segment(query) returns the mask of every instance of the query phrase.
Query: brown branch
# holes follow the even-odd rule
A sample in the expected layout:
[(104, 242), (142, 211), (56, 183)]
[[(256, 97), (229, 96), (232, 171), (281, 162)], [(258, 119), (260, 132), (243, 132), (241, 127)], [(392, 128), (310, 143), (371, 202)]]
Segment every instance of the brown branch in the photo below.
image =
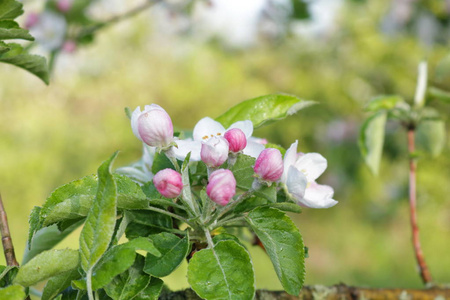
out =
[[(450, 289), (446, 288), (416, 289), (381, 289), (361, 288), (349, 286), (342, 284), (328, 287), (324, 286), (305, 286), (301, 291), (299, 296), (292, 296), (283, 291), (277, 291), (257, 290), (254, 300), (265, 300), (269, 299), (274, 300), (315, 300), (319, 299), (328, 300), (377, 300), (382, 299), (387, 300), (410, 299), (430, 300), (439, 299), (450, 299)], [(200, 300), (193, 290), (189, 289), (182, 291), (167, 293), (160, 296), (159, 300)]]
[(2, 238), (2, 243), (4, 251), (6, 262), (8, 266), (19, 266), (19, 265), (16, 259), (13, 245), (9, 229), (6, 212), (4, 209), (2, 198), (0, 193), (0, 230)]
[(424, 284), (432, 283), (432, 278), (426, 263), (421, 247), (419, 236), (419, 228), (417, 223), (416, 202), (416, 162), (413, 156), (415, 149), (415, 128), (408, 128), (408, 149), (410, 157), (409, 160), (410, 171), (409, 172), (409, 193), (410, 215), (410, 220), (412, 232), (412, 240), (416, 258), (418, 264), (419, 270), (420, 275)]

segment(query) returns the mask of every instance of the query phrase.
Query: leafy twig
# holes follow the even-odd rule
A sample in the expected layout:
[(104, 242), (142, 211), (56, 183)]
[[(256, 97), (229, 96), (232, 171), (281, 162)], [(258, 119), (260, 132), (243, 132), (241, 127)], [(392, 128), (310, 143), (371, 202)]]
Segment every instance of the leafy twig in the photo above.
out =
[(9, 229), (6, 212), (4, 208), (1, 195), (0, 196), (0, 228), (2, 239), (2, 243), (4, 251), (6, 262), (8, 266), (19, 266), (19, 265), (16, 259), (13, 245)]
[(412, 240), (416, 258), (419, 268), (420, 275), (424, 283), (427, 284), (432, 282), (432, 278), (427, 265), (425, 261), (424, 255), (422, 251), (419, 236), (419, 229), (417, 224), (416, 203), (416, 162), (413, 156), (415, 149), (415, 128), (408, 128), (408, 149), (410, 157), (409, 160), (410, 171), (409, 172), (409, 194), (410, 214), (410, 218), (412, 233)]

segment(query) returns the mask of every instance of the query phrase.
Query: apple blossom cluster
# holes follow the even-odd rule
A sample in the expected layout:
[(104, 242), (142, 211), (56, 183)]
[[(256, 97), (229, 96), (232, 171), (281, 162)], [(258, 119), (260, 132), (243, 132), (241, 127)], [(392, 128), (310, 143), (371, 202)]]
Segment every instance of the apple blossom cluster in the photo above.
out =
[(161, 195), (167, 198), (179, 198), (184, 187), (180, 170), (167, 169), (161, 170), (153, 175), (150, 170), (155, 153), (163, 153), (172, 161), (184, 161), (189, 153), (189, 163), (202, 161), (207, 167), (207, 176), (206, 192), (209, 198), (220, 206), (226, 206), (233, 198), (237, 194), (235, 177), (230, 169), (236, 161), (238, 155), (247, 155), (256, 159), (253, 167), (254, 175), (254, 181), (250, 192), (255, 191), (265, 186), (276, 185), (278, 191), (283, 193), (292, 201), (303, 206), (315, 208), (327, 208), (333, 206), (338, 202), (333, 199), (334, 190), (329, 186), (319, 184), (315, 181), (325, 170), (327, 166), (327, 160), (321, 155), (317, 153), (297, 153), (298, 140), (294, 142), (287, 150), (283, 158), (279, 149), (265, 147), (266, 141), (252, 137), (253, 125), (250, 119), (236, 122), (226, 129), (218, 122), (208, 117), (203, 118), (195, 125), (191, 138), (182, 139), (174, 135), (173, 123), (167, 112), (157, 104), (145, 105), (143, 112), (138, 106), (131, 115), (131, 124), (132, 130), (136, 137), (144, 143), (144, 157), (140, 164), (140, 172), (133, 168), (123, 168), (119, 170), (140, 182), (153, 180), (153, 184)]

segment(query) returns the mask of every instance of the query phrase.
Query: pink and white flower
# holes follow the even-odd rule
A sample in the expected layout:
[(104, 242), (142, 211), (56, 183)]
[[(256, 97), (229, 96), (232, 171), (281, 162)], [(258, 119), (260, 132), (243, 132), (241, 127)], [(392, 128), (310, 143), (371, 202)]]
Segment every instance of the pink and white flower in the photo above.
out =
[(282, 156), (279, 150), (274, 148), (267, 148), (262, 151), (258, 157), (255, 163), (254, 170), (258, 177), (264, 181), (269, 182), (275, 182), (279, 180), (283, 173), (283, 161)]
[(174, 147), (173, 151), (177, 159), (183, 160), (190, 151), (191, 153), (191, 160), (198, 161), (201, 159), (200, 155), (202, 143), (213, 137), (224, 136), (225, 132), (233, 128), (239, 128), (245, 135), (247, 140), (247, 144), (242, 153), (252, 156), (256, 158), (263, 149), (264, 151), (264, 146), (255, 142), (252, 142), (248, 140), (251, 136), (253, 132), (253, 126), (252, 122), (248, 120), (235, 122), (227, 129), (224, 128), (222, 124), (208, 117), (205, 117), (196, 124), (193, 131), (193, 139), (177, 140), (176, 143), (178, 147)]
[(200, 157), (201, 155), (201, 159), (208, 167), (213, 168), (221, 166), (227, 159), (229, 150), (229, 145), (228, 141), (224, 138), (220, 136), (215, 136), (202, 143)]
[(32, 16), (28, 19), (26, 24), (29, 29), (31, 35), (35, 37), (36, 42), (46, 50), (51, 51), (58, 49), (62, 46), (66, 33), (67, 24), (65, 18), (61, 15), (49, 11), (45, 11), (37, 16)]
[(181, 193), (183, 186), (181, 174), (172, 169), (167, 168), (167, 169), (162, 170), (155, 174), (153, 178), (153, 182), (156, 188), (161, 195), (167, 198), (174, 198), (178, 197)]
[(334, 193), (333, 189), (330, 186), (317, 184), (315, 180), (324, 172), (327, 167), (327, 160), (321, 155), (317, 153), (297, 154), (297, 149), (298, 141), (295, 141), (286, 152), (283, 163), (284, 163), (284, 171), (280, 181), (285, 185), (285, 192), (300, 205), (301, 205), (313, 208), (328, 208), (337, 204), (338, 202), (332, 198)]
[(173, 140), (173, 125), (170, 117), (164, 109), (158, 105), (154, 104), (146, 105), (143, 112), (138, 106), (133, 113), (131, 119), (131, 126), (134, 134), (143, 142), (150, 146), (154, 147), (165, 148), (170, 147)]
[(236, 181), (233, 174), (230, 170), (224, 169), (220, 169), (211, 173), (209, 177), (209, 182), (206, 189), (206, 192), (210, 199), (216, 203), (222, 206), (227, 205), (236, 192)]

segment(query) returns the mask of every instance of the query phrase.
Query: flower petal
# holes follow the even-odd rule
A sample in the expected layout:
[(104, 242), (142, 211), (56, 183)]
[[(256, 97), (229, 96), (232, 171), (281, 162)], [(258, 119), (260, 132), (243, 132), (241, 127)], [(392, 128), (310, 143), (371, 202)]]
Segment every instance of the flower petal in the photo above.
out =
[(339, 202), (333, 199), (334, 192), (333, 188), (327, 185), (320, 185), (315, 182), (311, 182), (309, 186), (307, 187), (304, 198), (300, 202), (304, 205), (308, 207), (315, 208), (328, 208), (335, 205)]
[(281, 178), (281, 182), (285, 183), (287, 182), (288, 174), (290, 167), (294, 165), (297, 157), (297, 152), (298, 140), (297, 140), (292, 144), (291, 144), (290, 148), (286, 151), (283, 162), (284, 166), (284, 170), (283, 174)]
[(327, 168), (327, 160), (323, 156), (318, 153), (308, 153), (299, 157), (295, 163), (295, 167), (299, 170), (303, 172), (306, 176), (309, 182), (315, 181)]
[(257, 158), (261, 152), (265, 149), (264, 145), (248, 140), (247, 142), (247, 146), (244, 148), (243, 153), (252, 157)]
[(134, 134), (138, 139), (142, 141), (142, 139), (140, 136), (138, 129), (138, 119), (141, 113), (141, 110), (139, 105), (133, 112), (131, 118), (131, 124), (132, 130)]
[(200, 141), (204, 140), (204, 137), (210, 138), (212, 134), (214, 136), (219, 134), (223, 135), (225, 131), (225, 128), (218, 122), (208, 117), (204, 117), (206, 118), (201, 119), (195, 126), (193, 130), (193, 139), (196, 141)]
[(227, 130), (229, 129), (236, 128), (241, 129), (244, 133), (247, 139), (252, 136), (253, 130), (253, 124), (250, 120), (247, 120), (243, 121), (239, 121), (232, 124), (230, 126)]
[(176, 158), (183, 161), (189, 152), (191, 152), (190, 160), (193, 161), (200, 161), (201, 142), (199, 141), (185, 140), (179, 140), (175, 141), (178, 147), (172, 147), (171, 149), (173, 152)]
[(289, 195), (295, 199), (297, 203), (304, 197), (307, 184), (307, 179), (305, 175), (294, 167), (295, 166), (290, 166), (288, 172), (288, 174), (286, 184)]

